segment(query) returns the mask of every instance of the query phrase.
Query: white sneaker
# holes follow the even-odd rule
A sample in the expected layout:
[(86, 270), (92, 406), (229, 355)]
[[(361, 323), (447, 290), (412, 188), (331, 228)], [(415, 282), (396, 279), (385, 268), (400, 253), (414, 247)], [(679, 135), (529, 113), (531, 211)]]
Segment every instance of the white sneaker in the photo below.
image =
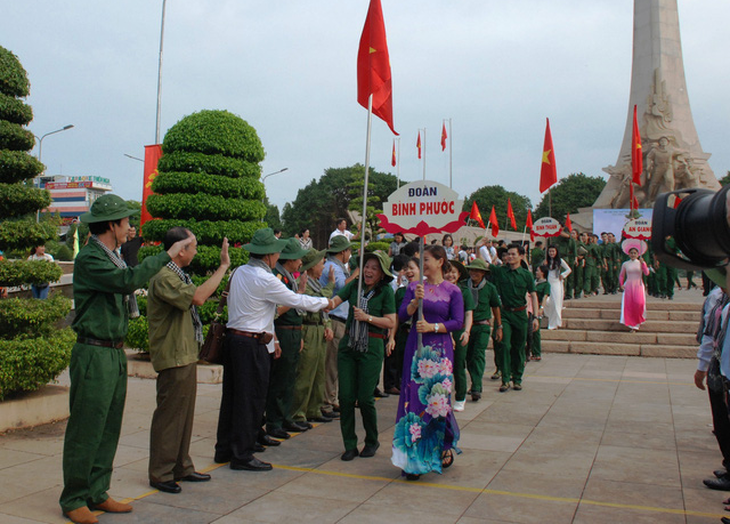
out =
[(465, 407), (465, 400), (461, 400), (463, 401), (455, 401), (453, 405), (453, 410), (457, 412), (461, 412), (464, 411)]

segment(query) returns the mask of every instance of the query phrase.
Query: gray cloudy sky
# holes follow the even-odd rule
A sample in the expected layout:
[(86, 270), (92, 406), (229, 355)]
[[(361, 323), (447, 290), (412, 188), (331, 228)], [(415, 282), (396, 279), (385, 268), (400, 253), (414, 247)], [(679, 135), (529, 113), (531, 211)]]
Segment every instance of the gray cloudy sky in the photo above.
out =
[[(601, 167), (616, 163), (626, 120), (630, 82), (633, 4), (631, 0), (448, 0), (382, 0), (392, 65), (395, 128), (401, 133), (401, 178), (419, 180), (423, 173), (414, 148), (418, 128), (426, 127), (427, 178), (448, 184), (448, 154), (440, 152), (441, 119), (452, 118), (454, 187), (462, 197), (485, 185), (501, 184), (539, 203), (538, 181), (546, 116), (550, 117), (559, 178), (580, 170), (591, 176), (602, 175)], [(268, 197), (280, 208), (327, 168), (365, 162), (366, 111), (356, 103), (356, 52), (369, 1), (365, 0), (168, 0), (164, 43), (162, 133), (187, 114), (203, 109), (226, 109), (241, 116), (256, 128), (266, 150), (264, 174), (288, 167), (289, 171), (266, 180)], [(44, 139), (43, 158), (50, 174), (107, 176), (122, 197), (141, 200), (142, 164), (122, 155), (143, 156), (143, 146), (154, 142), (156, 90), (161, 0), (25, 0), (4, 3), (0, 20), (0, 45), (16, 53), (29, 74), (35, 119), (29, 127), (37, 136), (71, 123), (75, 129)], [(690, 102), (703, 150), (713, 155), (708, 162), (720, 178), (730, 169), (727, 125), (730, 120), (730, 70), (728, 66), (730, 2), (717, 0), (679, 0), (680, 22)], [(383, 122), (374, 119), (371, 164), (379, 171), (389, 171), (393, 136)]]

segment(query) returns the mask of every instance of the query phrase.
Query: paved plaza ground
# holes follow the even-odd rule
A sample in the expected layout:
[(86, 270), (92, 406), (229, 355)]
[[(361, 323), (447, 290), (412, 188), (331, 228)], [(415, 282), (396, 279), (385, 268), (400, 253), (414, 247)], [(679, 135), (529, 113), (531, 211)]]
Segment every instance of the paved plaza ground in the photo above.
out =
[[(337, 422), (321, 425), (259, 455), (274, 464), (274, 471), (259, 473), (235, 471), (212, 462), (221, 386), (200, 384), (192, 450), (197, 469), (212, 473), (213, 481), (201, 484), (184, 483), (182, 494), (161, 494), (147, 485), (149, 427), (154, 405), (154, 380), (130, 379), (121, 443), (116, 458), (111, 493), (115, 498), (132, 501), (134, 512), (127, 515), (100, 514), (100, 523), (199, 523), (234, 524), (251, 522), (346, 523), (404, 522), (431, 523), (634, 523), (649, 522), (690, 523), (718, 522), (724, 512), (721, 502), (729, 493), (707, 490), (701, 482), (720, 466), (720, 456), (711, 430), (708, 397), (691, 383), (696, 362), (689, 360), (612, 356), (546, 354), (541, 362), (528, 364), (524, 391), (498, 394), (495, 383), (486, 378), (485, 398), (456, 415), (461, 428), (460, 455), (444, 475), (428, 474), (416, 482), (406, 482), (389, 462), (397, 397), (377, 401), (382, 446), (376, 457), (343, 462), (338, 458), (343, 450)], [(4, 524), (65, 523), (57, 503), (62, 486), (61, 465), (64, 422), (0, 436), (0, 522)]]

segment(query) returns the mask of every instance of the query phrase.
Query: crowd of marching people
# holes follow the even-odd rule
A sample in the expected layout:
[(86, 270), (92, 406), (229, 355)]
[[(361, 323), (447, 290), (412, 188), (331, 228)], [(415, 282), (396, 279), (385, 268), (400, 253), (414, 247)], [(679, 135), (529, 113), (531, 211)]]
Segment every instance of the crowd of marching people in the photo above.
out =
[[(472, 248), (456, 245), (450, 234), (430, 243), (395, 234), (387, 250), (359, 253), (345, 220), (339, 220), (324, 249), (317, 249), (306, 231), (296, 238), (283, 239), (270, 228), (259, 229), (243, 248), (250, 254), (248, 263), (232, 270), (226, 290), (228, 318), (222, 356), (224, 372), (214, 460), (235, 470), (268, 471), (273, 467), (256, 455), (318, 425), (339, 421), (343, 444), (342, 461), (373, 457), (381, 447), (375, 398), (394, 395), (399, 397), (390, 459), (408, 481), (450, 467), (459, 453), (459, 427), (454, 414), (481, 400), (490, 340), (494, 355), (493, 378), (500, 393), (522, 390), (526, 361), (541, 359), (541, 324), (548, 329), (560, 328), (563, 301), (596, 293), (595, 282), (602, 281), (605, 294), (624, 291), (622, 322), (636, 330), (644, 319), (644, 279), (657, 271), (644, 242), (630, 239), (619, 245), (609, 234), (598, 244), (595, 235), (565, 233), (543, 249), (539, 241), (528, 254), (523, 244), (480, 239)], [(71, 413), (65, 438), (62, 510), (74, 523), (91, 524), (98, 522), (91, 509), (123, 513), (133, 508), (108, 497), (113, 460), (120, 431), (126, 385), (126, 362), (122, 343), (130, 311), (134, 310), (134, 291), (149, 279), (148, 308), (150, 355), (157, 377), (157, 407), (151, 420), (149, 485), (165, 493), (181, 493), (183, 482), (207, 482), (212, 476), (196, 471), (189, 453), (196, 393), (196, 365), (203, 334), (197, 309), (214, 293), (230, 268), (227, 240), (222, 243), (219, 269), (196, 286), (185, 271), (197, 253), (195, 234), (179, 226), (167, 231), (161, 254), (127, 265), (118, 248), (129, 238), (129, 216), (135, 212), (114, 194), (100, 197), (81, 221), (89, 224), (91, 237), (76, 259), (74, 285), (77, 312), (73, 326), (78, 336), (71, 362)], [(728, 303), (715, 293), (708, 298), (705, 333), (716, 342), (705, 346), (701, 366), (712, 360), (708, 347), (717, 348), (718, 305)], [(721, 472), (714, 484), (730, 490), (730, 474)], [(358, 411), (365, 434), (363, 447), (356, 432)], [(724, 466), (730, 463), (730, 443), (726, 444)], [(715, 430), (717, 435), (730, 434), (730, 422), (724, 429)], [(705, 367), (695, 379), (702, 386)]]

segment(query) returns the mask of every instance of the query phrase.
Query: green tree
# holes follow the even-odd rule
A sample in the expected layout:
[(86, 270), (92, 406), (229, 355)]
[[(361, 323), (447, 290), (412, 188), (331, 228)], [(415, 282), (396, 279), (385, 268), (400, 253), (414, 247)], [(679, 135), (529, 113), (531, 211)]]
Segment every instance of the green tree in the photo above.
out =
[(719, 184), (720, 182), (721, 186), (724, 186), (730, 183), (730, 169), (725, 176), (723, 178), (719, 179)]
[[(29, 248), (43, 244), (57, 237), (57, 225), (52, 216), (36, 223), (36, 212), (50, 205), (50, 193), (33, 187), (32, 180), (43, 171), (44, 166), (29, 154), (35, 143), (34, 136), (26, 127), (33, 117), (32, 108), (21, 100), (29, 95), (30, 87), (26, 72), (16, 56), (5, 48), (0, 47), (0, 248), (6, 253), (14, 251), (23, 257), (20, 261), (0, 260), (0, 286), (4, 287), (32, 283), (40, 284), (58, 280), (63, 272), (57, 265), (42, 261), (24, 261)], [(60, 374), (68, 365), (74, 338), (71, 328), (57, 329), (55, 324), (70, 312), (70, 301), (55, 293), (48, 301), (16, 298), (0, 300), (0, 400), (13, 393), (38, 389)]]
[(529, 198), (512, 191), (508, 191), (502, 185), (495, 185), (493, 186), (485, 186), (480, 188), (466, 198), (464, 202), (464, 211), (470, 211), (474, 201), (476, 201), (483, 220), (486, 225), (493, 205), (499, 222), (499, 230), (512, 230), (510, 222), (507, 216), (508, 199), (510, 200), (514, 213), (518, 231), (522, 231), (524, 227), (527, 215), (527, 211), (533, 207)]
[(279, 209), (276, 205), (269, 203), (268, 196), (264, 198), (264, 203), (266, 207), (266, 214), (264, 220), (267, 224), (267, 225), (273, 229), (277, 229), (281, 230), (282, 226)]
[(590, 177), (582, 173), (575, 173), (564, 178), (556, 185), (550, 189), (550, 198), (546, 192), (534, 213), (534, 220), (549, 216), (550, 199), (552, 199), (552, 217), (562, 223), (564, 222), (568, 213), (576, 213), (580, 207), (591, 207), (598, 197), (606, 184), (605, 180), (601, 177)]
[[(285, 204), (281, 214), (285, 232), (290, 236), (308, 227), (314, 245), (318, 248), (324, 248), (327, 244), (330, 233), (334, 230), (336, 219), (348, 216), (348, 210), (362, 212), (362, 192), (364, 176), (364, 166), (358, 163), (352, 166), (341, 168), (328, 168), (319, 180), (313, 180), (305, 187), (300, 189), (294, 202)], [(376, 171), (370, 166), (368, 199), (369, 215), (372, 210), (379, 214), (382, 210), (382, 203), (397, 187), (397, 178), (393, 175)], [(377, 199), (377, 204), (369, 205)]]

